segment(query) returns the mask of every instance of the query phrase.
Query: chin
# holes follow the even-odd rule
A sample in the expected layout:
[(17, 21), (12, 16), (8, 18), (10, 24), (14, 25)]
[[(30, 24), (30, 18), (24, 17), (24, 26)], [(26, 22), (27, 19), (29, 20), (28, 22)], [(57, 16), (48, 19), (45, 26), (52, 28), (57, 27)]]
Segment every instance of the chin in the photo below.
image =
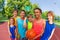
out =
[(35, 17), (38, 18), (38, 16)]

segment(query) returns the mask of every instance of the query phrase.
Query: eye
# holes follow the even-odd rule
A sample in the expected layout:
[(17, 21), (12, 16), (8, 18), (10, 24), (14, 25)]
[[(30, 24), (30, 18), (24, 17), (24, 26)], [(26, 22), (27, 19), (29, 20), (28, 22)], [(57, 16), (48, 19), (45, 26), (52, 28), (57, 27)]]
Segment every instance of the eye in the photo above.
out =
[(36, 12), (34, 13), (38, 13), (40, 12)]

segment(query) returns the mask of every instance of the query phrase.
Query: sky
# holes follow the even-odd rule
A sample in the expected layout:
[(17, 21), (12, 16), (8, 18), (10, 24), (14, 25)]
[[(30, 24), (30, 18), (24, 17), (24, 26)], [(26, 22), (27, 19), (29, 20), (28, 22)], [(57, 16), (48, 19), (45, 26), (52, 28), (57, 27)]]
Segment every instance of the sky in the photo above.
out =
[(31, 0), (29, 1), (33, 4), (35, 4), (33, 3), (38, 4), (39, 8), (41, 8), (43, 12), (46, 11), (52, 11), (56, 14), (54, 15), (60, 16), (60, 0)]

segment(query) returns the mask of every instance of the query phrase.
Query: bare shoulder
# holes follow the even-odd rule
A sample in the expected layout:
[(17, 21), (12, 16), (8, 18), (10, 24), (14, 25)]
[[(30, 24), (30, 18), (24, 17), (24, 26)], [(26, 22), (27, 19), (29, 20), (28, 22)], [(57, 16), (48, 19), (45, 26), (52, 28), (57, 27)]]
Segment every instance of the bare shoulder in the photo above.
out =
[(36, 19), (34, 18), (31, 20), (34, 21)]
[(46, 20), (44, 19), (41, 20), (44, 22), (46, 22)]

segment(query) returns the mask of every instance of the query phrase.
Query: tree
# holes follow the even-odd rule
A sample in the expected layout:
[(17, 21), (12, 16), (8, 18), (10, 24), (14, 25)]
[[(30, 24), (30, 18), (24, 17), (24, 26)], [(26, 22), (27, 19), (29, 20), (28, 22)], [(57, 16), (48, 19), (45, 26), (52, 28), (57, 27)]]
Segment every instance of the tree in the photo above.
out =
[(42, 18), (47, 19), (47, 15), (48, 11), (44, 11), (46, 12), (42, 12)]
[(14, 9), (18, 9), (18, 11), (23, 10), (27, 11), (26, 12), (26, 14), (32, 13), (33, 15), (33, 9), (37, 7), (39, 7), (35, 4), (31, 4), (29, 0), (7, 0), (7, 4), (4, 8), (5, 12), (5, 14), (3, 14), (9, 18), (11, 15), (12, 17), (12, 12)]
[(3, 12), (4, 4), (4, 0), (0, 0), (0, 15), (4, 14), (1, 12)]

